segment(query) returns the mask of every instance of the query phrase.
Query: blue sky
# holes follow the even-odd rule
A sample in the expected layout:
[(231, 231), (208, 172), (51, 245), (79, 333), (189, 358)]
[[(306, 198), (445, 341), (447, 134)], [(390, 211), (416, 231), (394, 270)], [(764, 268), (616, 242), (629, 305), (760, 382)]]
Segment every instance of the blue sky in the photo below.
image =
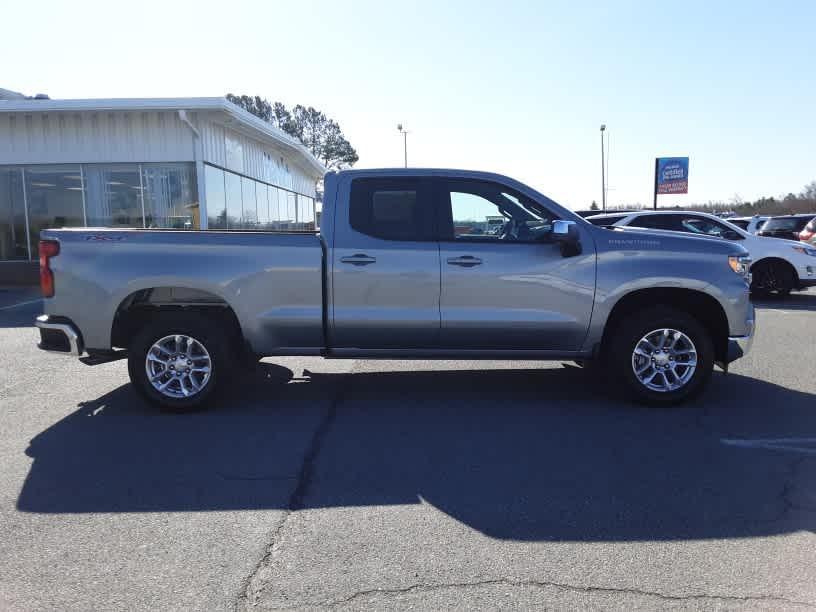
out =
[(409, 131), (409, 165), (488, 169), (516, 177), (572, 208), (583, 208), (601, 197), (599, 124), (606, 122), (611, 139), (610, 204), (651, 203), (654, 156), (690, 156), (689, 196), (661, 196), (660, 205), (795, 193), (816, 177), (816, 36), (816, 2), (480, 2), (300, 2), (17, 2), (4, 7), (4, 32), (0, 39), (1, 87), (64, 98), (99, 97), (208, 96), (235, 92), (312, 105), (337, 119), (360, 154), (359, 167), (402, 165), (402, 141), (395, 124), (402, 121)]

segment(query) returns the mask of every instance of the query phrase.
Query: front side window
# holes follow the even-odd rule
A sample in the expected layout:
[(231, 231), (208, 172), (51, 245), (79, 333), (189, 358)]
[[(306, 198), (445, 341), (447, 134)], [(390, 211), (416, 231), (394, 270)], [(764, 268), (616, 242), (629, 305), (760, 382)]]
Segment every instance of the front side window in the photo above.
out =
[(350, 225), (356, 231), (374, 237), (389, 240), (414, 241), (427, 241), (433, 239), (433, 226), (429, 205), (429, 186), (419, 179), (357, 179), (352, 183), (350, 205)]
[(554, 217), (550, 212), (538, 203), (499, 184), (474, 181), (452, 181), (446, 183), (442, 192), (442, 199), (445, 212), (450, 211), (450, 217), (442, 221), (442, 239), (458, 241), (533, 242), (544, 241), (551, 236)]

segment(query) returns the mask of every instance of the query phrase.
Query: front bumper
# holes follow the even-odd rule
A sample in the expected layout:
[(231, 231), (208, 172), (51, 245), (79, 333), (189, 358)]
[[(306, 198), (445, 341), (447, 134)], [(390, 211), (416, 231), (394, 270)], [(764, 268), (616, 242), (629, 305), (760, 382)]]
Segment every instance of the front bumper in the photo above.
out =
[(79, 357), (85, 352), (82, 335), (70, 319), (46, 315), (41, 315), (36, 318), (35, 325), (39, 329), (41, 340), (37, 347), (43, 350), (70, 356)]
[(727, 357), (726, 364), (730, 363), (746, 355), (750, 352), (752, 346), (755, 333), (755, 320), (753, 319), (748, 322), (748, 327), (749, 333), (744, 336), (728, 337)]

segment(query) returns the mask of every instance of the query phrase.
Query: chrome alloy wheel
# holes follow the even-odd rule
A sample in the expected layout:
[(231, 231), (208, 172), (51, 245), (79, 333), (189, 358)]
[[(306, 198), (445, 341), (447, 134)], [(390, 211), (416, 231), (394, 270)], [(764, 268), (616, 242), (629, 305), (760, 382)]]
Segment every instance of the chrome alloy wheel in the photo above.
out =
[(697, 364), (697, 354), (695, 345), (687, 335), (677, 330), (666, 328), (651, 331), (638, 341), (632, 355), (632, 368), (638, 381), (649, 389), (658, 392), (669, 392), (679, 389), (689, 382), (695, 372)]
[(148, 379), (153, 387), (163, 395), (173, 398), (186, 398), (197, 394), (205, 387), (210, 378), (212, 364), (210, 356), (203, 344), (194, 338), (180, 333), (163, 337), (154, 343), (147, 353), (145, 364)]

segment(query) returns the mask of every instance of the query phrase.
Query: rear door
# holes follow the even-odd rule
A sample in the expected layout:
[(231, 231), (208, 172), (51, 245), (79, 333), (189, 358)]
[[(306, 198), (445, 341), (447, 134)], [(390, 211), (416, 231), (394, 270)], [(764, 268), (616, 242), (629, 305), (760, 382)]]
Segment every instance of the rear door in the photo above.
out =
[[(438, 222), (440, 231), (441, 295), (441, 347), (492, 350), (539, 350), (570, 351), (579, 349), (587, 332), (593, 304), (595, 276), (595, 251), (591, 240), (585, 240), (583, 254), (564, 258), (558, 245), (551, 241), (552, 222), (556, 217), (542, 205), (503, 185), (489, 181), (436, 179)], [(505, 222), (497, 225), (494, 220), (500, 216)]]
[(331, 251), (332, 289), (332, 318), (331, 343), (333, 348), (385, 349), (390, 348), (432, 348), (438, 346), (440, 322), (439, 307), (440, 281), (439, 247), (435, 239), (435, 224), (430, 183), (425, 179), (415, 177), (365, 178), (354, 178), (349, 188), (348, 207), (336, 211), (337, 218), (334, 247)]

